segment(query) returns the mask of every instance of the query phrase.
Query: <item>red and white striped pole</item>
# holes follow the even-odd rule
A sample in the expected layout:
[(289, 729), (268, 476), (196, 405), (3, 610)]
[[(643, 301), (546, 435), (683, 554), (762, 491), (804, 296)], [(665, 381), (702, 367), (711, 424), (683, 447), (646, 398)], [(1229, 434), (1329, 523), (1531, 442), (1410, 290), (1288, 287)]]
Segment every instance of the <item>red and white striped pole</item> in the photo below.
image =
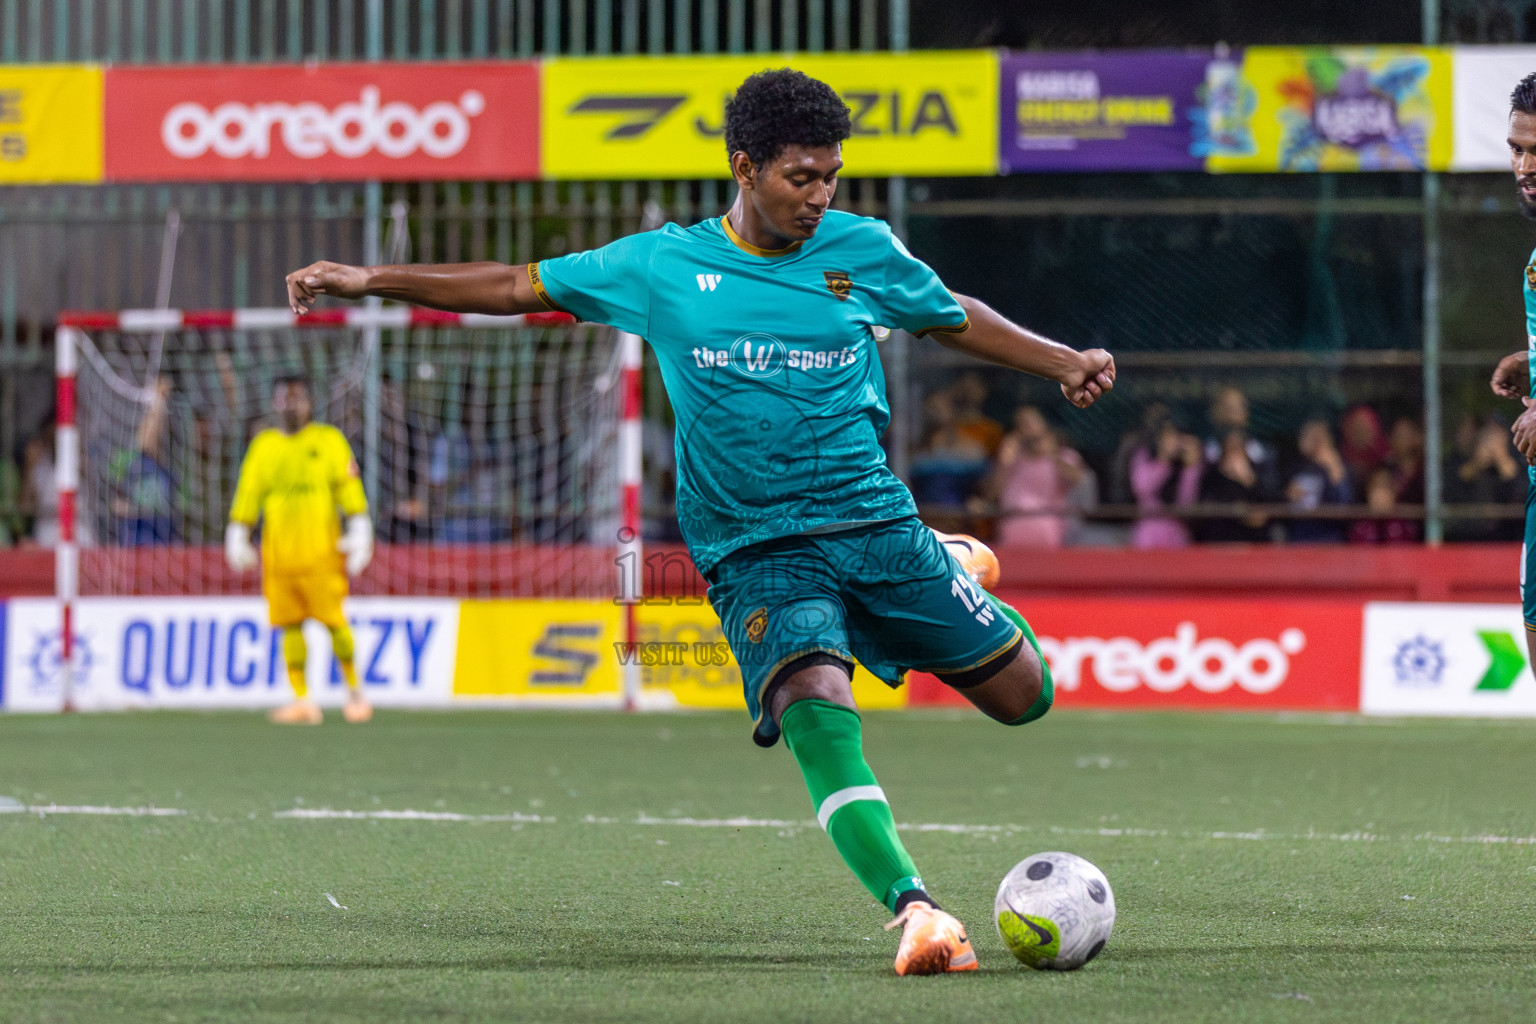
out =
[(619, 565), (629, 567), (629, 572), (621, 572), (621, 605), (624, 611), (623, 640), (630, 655), (622, 661), (623, 702), (626, 710), (633, 711), (639, 708), (642, 685), (642, 671), (637, 644), (639, 640), (637, 609), (643, 599), (643, 556), (641, 532), (642, 424), (642, 340), (635, 334), (619, 333), (623, 411), (620, 429), (619, 459), (623, 514), (619, 536), (620, 546)]
[(564, 312), (548, 312), (509, 316), (453, 313), (406, 306), (387, 307), (354, 307), (319, 310), (300, 316), (285, 307), (260, 307), (217, 310), (133, 309), (117, 311), (71, 311), (59, 313), (56, 322), (62, 327), (113, 330), (130, 333), (140, 333), (188, 328), (260, 329), (340, 327), (395, 329), (426, 327), (499, 328), (549, 326), (574, 323), (574, 317)]
[(55, 588), (60, 607), (61, 685), (61, 711), (74, 711), (73, 661), (74, 649), (74, 607), (78, 592), (79, 561), (76, 526), (79, 477), (79, 437), (76, 422), (76, 396), (77, 346), (74, 327), (62, 326), (56, 330), (56, 439), (55, 466), (59, 532), (55, 549)]

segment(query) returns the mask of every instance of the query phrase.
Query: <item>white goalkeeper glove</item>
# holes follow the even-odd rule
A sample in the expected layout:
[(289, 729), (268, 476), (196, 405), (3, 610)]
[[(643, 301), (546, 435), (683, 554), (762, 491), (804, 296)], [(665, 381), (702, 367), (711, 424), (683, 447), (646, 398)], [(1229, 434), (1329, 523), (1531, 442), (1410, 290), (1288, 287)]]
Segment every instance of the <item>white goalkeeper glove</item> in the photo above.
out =
[(366, 569), (373, 555), (373, 530), (370, 519), (364, 513), (347, 517), (344, 535), (338, 540), (337, 550), (345, 555), (345, 569), (348, 576), (356, 576)]
[(250, 527), (246, 524), (232, 521), (227, 525), (225, 537), (225, 554), (228, 565), (237, 572), (244, 572), (256, 567), (258, 563), (258, 555), (250, 540)]

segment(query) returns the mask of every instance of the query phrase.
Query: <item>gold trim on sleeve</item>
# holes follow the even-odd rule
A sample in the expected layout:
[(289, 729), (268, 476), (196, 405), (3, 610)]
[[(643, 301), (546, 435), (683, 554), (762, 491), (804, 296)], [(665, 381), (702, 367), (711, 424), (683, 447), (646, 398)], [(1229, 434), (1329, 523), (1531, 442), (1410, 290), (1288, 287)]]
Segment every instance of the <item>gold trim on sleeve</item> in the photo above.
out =
[(569, 313), (569, 311), (555, 303), (549, 295), (543, 283), (538, 267), (538, 261), (527, 263), (527, 273), (530, 283), (538, 298), (551, 311)]
[(970, 326), (968, 317), (959, 324), (951, 326), (938, 325), (924, 328), (913, 333), (918, 337), (924, 337), (931, 333), (958, 334), (965, 332)]

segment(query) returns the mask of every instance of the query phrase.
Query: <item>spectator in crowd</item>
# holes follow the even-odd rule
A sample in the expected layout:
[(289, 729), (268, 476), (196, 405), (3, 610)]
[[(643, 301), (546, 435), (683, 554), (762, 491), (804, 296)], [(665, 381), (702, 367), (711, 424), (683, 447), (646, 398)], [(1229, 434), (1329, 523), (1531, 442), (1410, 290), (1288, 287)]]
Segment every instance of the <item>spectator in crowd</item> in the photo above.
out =
[(1165, 403), (1153, 402), (1144, 408), (1138, 426), (1123, 433), (1111, 461), (1108, 481), (1105, 496), (1110, 503), (1127, 504), (1137, 500), (1132, 483), (1131, 459), (1138, 450), (1155, 449), (1164, 423), (1171, 421), (1171, 411)]
[[(1472, 419), (1469, 439), (1458, 445), (1459, 451), (1453, 456), (1445, 478), (1457, 502), (1475, 504), (1522, 504), (1526, 499), (1527, 471), (1512, 444), (1508, 426), (1493, 418), (1480, 422)], [(1520, 520), (1480, 519), (1451, 520), (1448, 531), (1454, 540), (1487, 542), (1520, 540), (1524, 536)]]
[(1421, 523), (1391, 516), (1398, 504), (1395, 479), (1392, 470), (1382, 465), (1368, 477), (1365, 489), (1366, 506), (1375, 517), (1354, 522), (1349, 529), (1350, 544), (1401, 544), (1418, 542), (1422, 534)]
[(998, 499), (1001, 516), (995, 540), (1005, 546), (1058, 548), (1064, 545), (1071, 524), (1069, 498), (1087, 473), (1081, 454), (1063, 444), (1036, 406), (1022, 406), (1015, 413), (1014, 428), (1002, 441), (988, 490)]
[[(1200, 483), (1201, 502), (1219, 504), (1262, 504), (1274, 500), (1275, 494), (1253, 458), (1254, 447), (1251, 438), (1241, 429), (1231, 428), (1222, 436), (1216, 460), (1208, 465)], [(1261, 511), (1251, 511), (1239, 517), (1204, 519), (1197, 524), (1196, 535), (1203, 542), (1255, 542), (1267, 539), (1267, 516)]]
[(1422, 505), (1425, 496), (1423, 470), (1424, 438), (1422, 429), (1414, 419), (1404, 416), (1395, 420), (1387, 438), (1385, 455), (1377, 467), (1366, 477), (1365, 501), (1374, 518), (1358, 521), (1351, 526), (1349, 537), (1350, 543), (1373, 544), (1415, 543), (1422, 539), (1423, 525), (1421, 521), (1387, 515), (1406, 505)]
[(7, 456), (0, 456), (0, 547), (13, 547), (26, 536), (25, 521), (21, 509), (21, 498), (22, 480), (15, 463)]
[(429, 457), (427, 432), (415, 410), (409, 406), (402, 384), (386, 371), (381, 380), (377, 496), (370, 496), (377, 510), (377, 536), (398, 544), (427, 538), (430, 532), (426, 498), (427, 464)]
[(172, 392), (172, 378), (162, 375), (156, 383), (136, 431), (134, 448), (114, 452), (109, 470), (113, 493), (111, 500), (114, 541), (121, 546), (132, 547), (169, 544), (178, 540), (173, 514), (177, 487), (175, 477), (166, 464), (164, 453), (169, 424), (168, 410)]
[(1384, 464), (1392, 473), (1397, 504), (1423, 504), (1425, 495), (1424, 484), (1424, 431), (1413, 417), (1403, 416), (1394, 420), (1389, 437), (1389, 451)]
[(1131, 545), (1138, 549), (1174, 548), (1186, 546), (1190, 541), (1190, 530), (1182, 520), (1158, 514), (1163, 509), (1189, 507), (1198, 499), (1204, 459), (1200, 440), (1178, 430), (1166, 406), (1156, 405), (1138, 433), (1140, 442), (1129, 454), (1129, 488), (1143, 516), (1136, 521), (1131, 537)]
[(682, 537), (676, 506), (676, 485), (675, 426), (654, 417), (646, 417), (642, 422), (643, 475), (641, 489), (642, 535), (645, 539), (673, 543), (682, 543)]
[(1351, 479), (1357, 486), (1368, 480), (1374, 472), (1386, 459), (1390, 449), (1379, 415), (1369, 405), (1360, 404), (1347, 410), (1340, 421), (1340, 452)]
[(929, 393), (924, 404), (926, 422), (923, 442), (911, 459), (912, 491), (917, 504), (928, 507), (924, 512), (925, 521), (936, 528), (951, 531), (960, 530), (969, 524), (963, 510), (987, 473), (987, 453), (983, 443), (958, 429), (953, 396), (948, 389)]
[(433, 507), (442, 511), (435, 524), (434, 539), (448, 543), (491, 543), (509, 540), (512, 536), (511, 509), (513, 491), (509, 453), (490, 436), (489, 407), (482, 389), (471, 379), (465, 382), (457, 419), (449, 422), (431, 442), (428, 475)]
[[(1312, 512), (1325, 506), (1352, 504), (1355, 499), (1353, 484), (1343, 457), (1336, 446), (1328, 422), (1321, 418), (1313, 418), (1303, 424), (1297, 439), (1298, 461), (1286, 485), (1286, 499), (1294, 510)], [(1346, 538), (1344, 521), (1314, 518), (1298, 518), (1287, 522), (1287, 540), (1304, 543), (1340, 543)]]
[(1205, 459), (1208, 471), (1228, 458), (1226, 448), (1234, 431), (1242, 433), (1247, 462), (1253, 471), (1260, 489), (1272, 496), (1278, 491), (1278, 462), (1276, 450), (1272, 445), (1253, 436), (1249, 430), (1250, 410), (1246, 394), (1237, 387), (1227, 386), (1219, 388), (1213, 397), (1208, 412), (1211, 431), (1204, 443)]
[(1001, 424), (984, 413), (983, 408), (988, 391), (984, 378), (977, 371), (966, 371), (948, 389), (952, 397), (955, 421), (955, 429), (960, 435), (973, 439), (982, 445), (988, 458), (996, 457), (1004, 436), (1004, 430)]
[(58, 499), (54, 458), (54, 427), (50, 423), (44, 430), (28, 439), (24, 448), (21, 487), (19, 501), (21, 514), (30, 521), (29, 542), (37, 546), (51, 548), (57, 543), (59, 535), (58, 514)]

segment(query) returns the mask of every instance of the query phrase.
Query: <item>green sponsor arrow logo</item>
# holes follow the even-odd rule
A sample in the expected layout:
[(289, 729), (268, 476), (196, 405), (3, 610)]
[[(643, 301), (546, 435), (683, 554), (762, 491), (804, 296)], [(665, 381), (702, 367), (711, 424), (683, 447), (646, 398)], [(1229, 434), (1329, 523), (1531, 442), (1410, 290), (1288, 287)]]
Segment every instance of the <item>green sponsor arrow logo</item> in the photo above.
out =
[(1491, 656), (1490, 666), (1474, 689), (1481, 691), (1507, 691), (1527, 664), (1514, 639), (1507, 631), (1481, 631), (1477, 633)]

